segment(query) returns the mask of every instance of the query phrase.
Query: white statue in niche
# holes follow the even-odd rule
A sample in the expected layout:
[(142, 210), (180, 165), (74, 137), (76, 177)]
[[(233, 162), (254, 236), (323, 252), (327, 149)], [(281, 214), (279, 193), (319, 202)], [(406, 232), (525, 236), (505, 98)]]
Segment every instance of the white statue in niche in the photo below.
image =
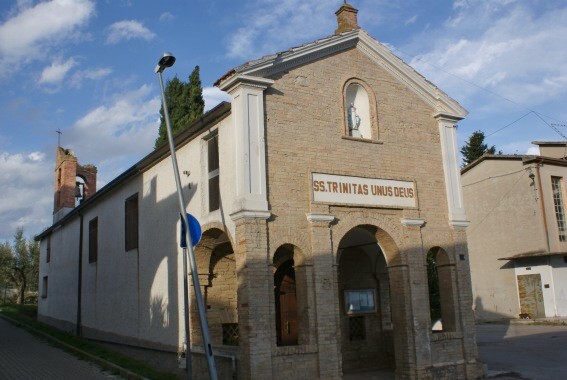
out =
[(370, 105), (368, 93), (363, 86), (357, 83), (350, 83), (347, 87), (345, 93), (345, 113), (348, 130), (349, 135), (356, 138), (371, 139), (372, 137), (372, 132), (370, 112)]
[(359, 115), (357, 113), (356, 108), (353, 103), (351, 103), (348, 109), (348, 124), (350, 135), (354, 137), (362, 137), (362, 136), (359, 130), (361, 119)]

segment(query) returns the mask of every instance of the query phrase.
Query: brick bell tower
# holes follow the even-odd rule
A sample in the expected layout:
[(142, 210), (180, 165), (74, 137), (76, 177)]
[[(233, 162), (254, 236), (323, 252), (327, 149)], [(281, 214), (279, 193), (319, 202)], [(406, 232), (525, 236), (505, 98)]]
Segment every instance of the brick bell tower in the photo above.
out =
[(71, 149), (65, 149), (59, 146), (57, 149), (55, 170), (54, 174), (55, 178), (54, 203), (53, 220), (54, 223), (61, 219), (76, 206), (77, 202), (82, 202), (92, 196), (96, 191), (96, 182), (97, 168), (92, 165), (86, 165), (82, 166), (78, 164), (78, 160)]

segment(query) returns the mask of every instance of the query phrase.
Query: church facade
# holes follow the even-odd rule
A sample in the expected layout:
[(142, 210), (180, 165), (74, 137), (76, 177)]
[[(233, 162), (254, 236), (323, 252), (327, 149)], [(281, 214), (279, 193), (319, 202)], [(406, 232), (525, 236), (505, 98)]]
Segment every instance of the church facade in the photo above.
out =
[[(231, 95), (231, 103), (222, 103), (175, 138), (188, 211), (200, 221), (204, 235), (194, 249), (214, 351), (221, 375), (243, 379), (340, 379), (352, 372), (392, 370), (397, 379), (463, 378), (472, 379), (483, 376), (476, 346), (464, 212), (456, 147), (456, 123), (465, 117), (467, 111), (358, 27), (355, 9), (345, 3), (337, 13), (339, 28), (332, 36), (239, 66), (220, 78), (215, 85)], [(89, 338), (175, 352), (183, 349), (183, 282), (176, 192), (168, 150), (163, 145), (97, 192), (90, 192), (81, 204), (59, 215), (54, 224), (40, 235), (41, 253), (39, 319)], [(432, 332), (426, 256), (435, 256), (443, 331)], [(191, 306), (192, 351), (196, 361), (201, 340), (197, 311)]]

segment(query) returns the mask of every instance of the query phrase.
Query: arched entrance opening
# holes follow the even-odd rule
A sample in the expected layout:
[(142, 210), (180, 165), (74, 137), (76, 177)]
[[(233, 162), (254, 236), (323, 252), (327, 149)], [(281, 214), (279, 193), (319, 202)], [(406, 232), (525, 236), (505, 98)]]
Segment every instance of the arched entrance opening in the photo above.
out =
[(304, 264), (304, 257), (299, 248), (291, 244), (285, 244), (277, 248), (273, 258), (274, 272), (274, 288), (276, 339), (278, 346), (288, 346), (293, 345), (306, 344), (308, 340), (308, 317), (307, 296), (306, 292), (307, 288), (307, 275), (306, 268)]
[[(207, 314), (212, 345), (233, 346), (239, 346), (239, 332), (237, 302), (237, 284), (235, 256), (230, 240), (225, 232), (217, 228), (211, 228), (204, 232), (201, 240), (195, 248), (195, 255), (199, 272), (198, 273)], [(193, 344), (201, 341), (201, 334), (198, 322), (191, 325)], [(193, 293), (191, 307), (192, 321), (198, 321), (198, 313)]]
[(338, 278), (341, 331), (341, 339), (342, 365), (344, 373), (374, 370), (393, 370), (395, 366), (393, 330), (390, 301), (390, 285), (389, 276), (385, 253), (381, 246), (389, 246), (394, 242), (388, 235), (389, 241), (382, 245), (379, 237), (386, 233), (373, 226), (361, 225), (352, 229), (341, 239), (338, 249)]

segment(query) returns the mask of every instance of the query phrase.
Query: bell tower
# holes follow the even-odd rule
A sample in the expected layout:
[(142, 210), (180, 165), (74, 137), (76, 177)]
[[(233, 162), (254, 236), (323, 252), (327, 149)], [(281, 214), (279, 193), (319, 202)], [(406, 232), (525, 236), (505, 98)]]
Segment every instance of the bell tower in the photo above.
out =
[(77, 205), (96, 193), (96, 182), (97, 168), (92, 165), (79, 165), (78, 160), (71, 149), (65, 149), (59, 146), (57, 149), (55, 170), (54, 174), (55, 178), (54, 201), (53, 222), (55, 223), (62, 218)]

